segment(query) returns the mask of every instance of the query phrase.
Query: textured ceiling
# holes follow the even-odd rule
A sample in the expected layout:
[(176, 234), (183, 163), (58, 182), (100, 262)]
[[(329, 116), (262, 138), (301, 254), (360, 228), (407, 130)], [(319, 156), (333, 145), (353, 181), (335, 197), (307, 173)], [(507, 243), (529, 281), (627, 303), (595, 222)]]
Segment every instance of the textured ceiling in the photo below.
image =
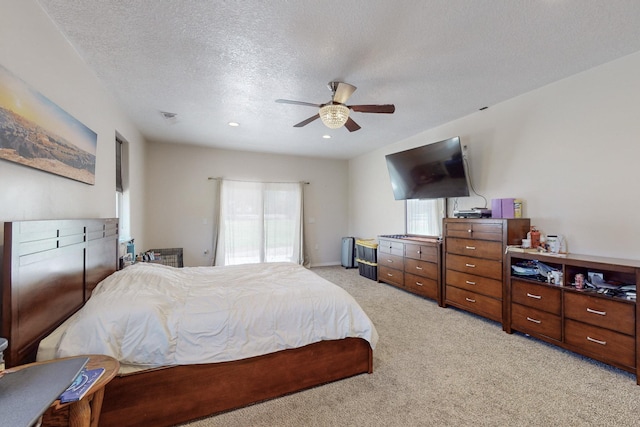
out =
[[(350, 0), (327, 1), (249, 0), (38, 0), (40, 4), (149, 140), (244, 150), (348, 159), (408, 137), (557, 80), (640, 50), (640, 0), (414, 0), (392, 1)], [(274, 103), (281, 98), (324, 104), (332, 97), (326, 83), (335, 79), (358, 86), (347, 104), (396, 104), (396, 114), (350, 113), (362, 129), (351, 133), (344, 128), (329, 130), (318, 120), (300, 129), (292, 126), (318, 112), (314, 107)], [(165, 120), (160, 111), (178, 114), (173, 120)], [(228, 127), (230, 120), (240, 123), (240, 127)]]

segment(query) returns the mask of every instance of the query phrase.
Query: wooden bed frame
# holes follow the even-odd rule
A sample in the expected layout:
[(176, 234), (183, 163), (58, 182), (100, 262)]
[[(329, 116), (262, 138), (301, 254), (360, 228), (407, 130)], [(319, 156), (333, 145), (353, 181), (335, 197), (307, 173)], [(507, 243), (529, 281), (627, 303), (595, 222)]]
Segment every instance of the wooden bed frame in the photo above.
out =
[[(373, 373), (372, 351), (368, 341), (358, 338), (349, 338), (341, 340), (324, 341), (302, 347), (233, 362), (168, 367), (119, 376), (106, 386), (100, 421), (101, 427), (118, 426), (169, 426), (226, 411), (363, 373)], [(2, 252), (2, 322), (0, 336), (9, 339), (9, 347), (5, 354), (7, 368), (34, 361), (39, 342), (82, 306), (98, 283), (118, 268), (118, 219), (74, 219), (62, 220), (5, 222)]]

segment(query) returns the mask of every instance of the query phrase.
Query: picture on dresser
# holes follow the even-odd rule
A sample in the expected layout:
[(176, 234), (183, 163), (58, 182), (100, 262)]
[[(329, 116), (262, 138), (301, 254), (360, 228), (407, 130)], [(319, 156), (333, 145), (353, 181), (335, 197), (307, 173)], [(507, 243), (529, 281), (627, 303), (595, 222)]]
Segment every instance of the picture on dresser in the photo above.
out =
[(16, 163), (92, 185), (95, 184), (95, 177), (97, 134), (8, 70), (0, 64), (0, 159)]

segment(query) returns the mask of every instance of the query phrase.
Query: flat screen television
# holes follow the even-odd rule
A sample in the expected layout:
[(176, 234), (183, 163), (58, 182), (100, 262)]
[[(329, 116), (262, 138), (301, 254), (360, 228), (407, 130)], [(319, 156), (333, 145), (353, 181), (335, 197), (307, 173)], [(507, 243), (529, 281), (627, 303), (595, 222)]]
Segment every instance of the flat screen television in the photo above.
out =
[(469, 196), (469, 190), (466, 169), (464, 162), (462, 149), (459, 137), (454, 137), (408, 150), (387, 155), (386, 159), (395, 200), (418, 199), (432, 199)]

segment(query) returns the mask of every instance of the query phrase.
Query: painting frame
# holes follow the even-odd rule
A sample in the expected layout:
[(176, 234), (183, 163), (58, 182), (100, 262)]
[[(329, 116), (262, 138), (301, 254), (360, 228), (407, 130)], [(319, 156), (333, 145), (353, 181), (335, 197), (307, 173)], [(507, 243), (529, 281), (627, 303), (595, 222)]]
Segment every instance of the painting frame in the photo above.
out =
[(0, 64), (0, 159), (12, 162), (91, 185), (95, 185), (95, 177), (97, 146), (97, 134), (31, 86)]

